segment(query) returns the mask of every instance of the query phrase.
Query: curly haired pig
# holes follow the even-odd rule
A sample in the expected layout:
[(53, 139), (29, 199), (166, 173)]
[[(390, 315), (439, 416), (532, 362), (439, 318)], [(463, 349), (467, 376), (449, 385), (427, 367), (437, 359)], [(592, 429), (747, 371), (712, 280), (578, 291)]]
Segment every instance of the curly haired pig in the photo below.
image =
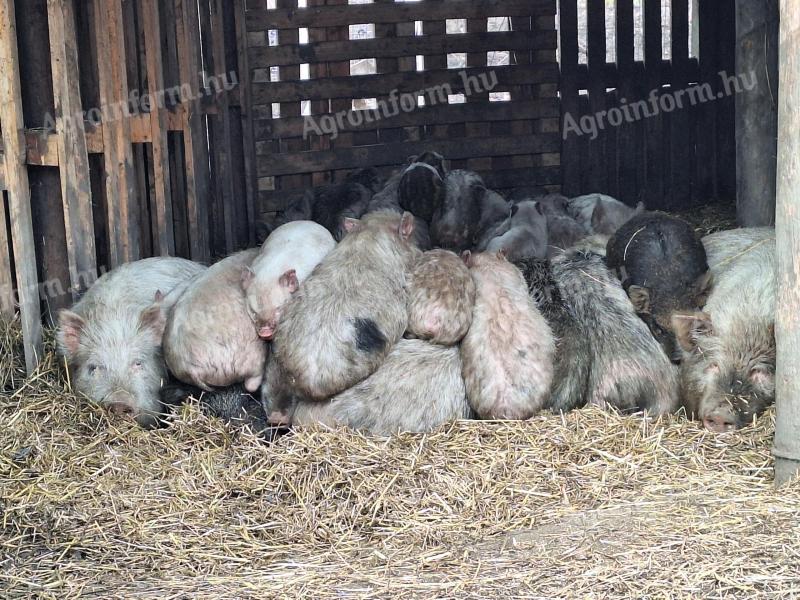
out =
[(470, 404), (481, 419), (525, 419), (534, 415), (545, 405), (553, 374), (553, 361), (555, 346), (552, 331), (529, 294), (523, 276), (517, 268), (506, 260), (502, 253), (495, 254), (485, 253), (475, 254), (465, 253), (464, 257), (476, 284), (476, 299), (472, 324), (461, 346), (464, 379)]
[(423, 254), (411, 270), (408, 287), (409, 301), (409, 312), (408, 335), (434, 343), (446, 345), (456, 345), (466, 334), (472, 322), (472, 314), (475, 301), (475, 285), (469, 270), (461, 259), (454, 253), (444, 250), (431, 250)]
[(376, 370), (405, 331), (408, 323), (407, 273), (420, 254), (411, 241), (415, 221), (409, 212), (402, 215), (386, 212), (367, 214), (361, 221), (351, 220), (347, 221), (350, 231), (338, 246), (331, 251), (285, 306), (284, 314), (273, 341), (274, 356), (293, 380), (301, 394), (315, 400), (327, 399), (362, 381)]

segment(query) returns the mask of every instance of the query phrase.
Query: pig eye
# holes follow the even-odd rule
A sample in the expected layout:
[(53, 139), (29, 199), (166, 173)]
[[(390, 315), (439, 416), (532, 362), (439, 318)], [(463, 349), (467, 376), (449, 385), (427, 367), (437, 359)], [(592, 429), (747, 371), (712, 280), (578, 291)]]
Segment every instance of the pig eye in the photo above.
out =
[(750, 380), (754, 383), (761, 385), (763, 385), (767, 383), (770, 377), (770, 372), (762, 368), (755, 368), (750, 371), (749, 376)]
[(93, 364), (89, 364), (87, 367), (87, 371), (89, 375), (94, 376), (100, 373), (102, 369), (100, 366)]
[(132, 366), (136, 369), (139, 369), (143, 367), (143, 361), (138, 359), (134, 361)]

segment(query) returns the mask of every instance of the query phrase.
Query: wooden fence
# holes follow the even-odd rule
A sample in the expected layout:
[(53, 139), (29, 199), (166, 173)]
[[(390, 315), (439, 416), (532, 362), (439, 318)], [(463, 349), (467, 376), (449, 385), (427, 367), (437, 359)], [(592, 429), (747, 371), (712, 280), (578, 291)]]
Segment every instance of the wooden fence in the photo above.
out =
[[(565, 131), (562, 155), (562, 182), (565, 195), (605, 192), (632, 205), (641, 200), (653, 209), (677, 209), (704, 203), (713, 198), (736, 198), (734, 98), (728, 94), (720, 71), (731, 77), (736, 76), (734, 62), (735, 17), (734, 0), (614, 0), (560, 0), (561, 103), (563, 132), (570, 123), (594, 116), (606, 126), (596, 135)], [(661, 104), (657, 115), (636, 120), (632, 106), (639, 101), (651, 102), (651, 97)], [(619, 126), (608, 126), (609, 110), (624, 107), (635, 117)], [(588, 60), (584, 62), (578, 51), (584, 41)], [(670, 110), (673, 99), (682, 103), (683, 109)], [(616, 59), (608, 61), (609, 49), (613, 50)], [(701, 94), (709, 101), (692, 101)], [(589, 121), (583, 131), (592, 131)], [(690, 39), (694, 50), (690, 55)]]
[(125, 262), (153, 255), (178, 255), (206, 261), (253, 242), (254, 198), (247, 151), (248, 119), (241, 106), (239, 78), (244, 0), (0, 0), (0, 122), (3, 154), (0, 181), (6, 199), (0, 207), (0, 310), (12, 315), (18, 302), (24, 330), (28, 368), (32, 368), (41, 352), (41, 309), (47, 314), (70, 303), (101, 271)]
[[(501, 189), (523, 185), (558, 186), (560, 142), (558, 134), (558, 66), (556, 60), (555, 0), (428, 0), (408, 4), (382, 0), (367, 4), (348, 4), (346, 0), (308, 0), (308, 7), (298, 9), (296, 0), (259, 0), (247, 2), (246, 17), (248, 72), (253, 78), (245, 86), (251, 93), (259, 203), (263, 213), (272, 214), (309, 187), (339, 180), (355, 168), (372, 166), (385, 173), (425, 149), (435, 149), (451, 160), (451, 166), (473, 168), (484, 175), (489, 185)], [(497, 87), (465, 85), (465, 78), (491, 74), (497, 75)], [(352, 61), (374, 61), (371, 73), (356, 74)], [(323, 123), (339, 114), (335, 135), (322, 128)], [(351, 34), (353, 27), (367, 31), (366, 40)], [(507, 61), (494, 59), (507, 53)]]

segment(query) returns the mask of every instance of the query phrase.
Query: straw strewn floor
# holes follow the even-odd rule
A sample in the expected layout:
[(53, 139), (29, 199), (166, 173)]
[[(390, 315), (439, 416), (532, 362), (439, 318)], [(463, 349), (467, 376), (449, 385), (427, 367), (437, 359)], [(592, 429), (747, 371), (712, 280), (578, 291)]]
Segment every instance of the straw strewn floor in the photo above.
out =
[[(800, 482), (779, 492), (773, 491), (770, 450), (774, 416), (770, 413), (749, 429), (726, 437), (712, 436), (680, 417), (653, 424), (587, 409), (564, 417), (548, 415), (523, 423), (457, 423), (429, 435), (373, 439), (349, 431), (301, 430), (266, 447), (248, 432), (237, 432), (187, 406), (167, 428), (149, 433), (115, 420), (68, 393), (51, 354), (37, 376), (0, 395), (0, 597), (274, 598), (506, 598), (686, 598), (799, 597), (800, 589)], [(5, 383), (15, 371), (4, 359), (0, 376)], [(9, 356), (13, 332), (4, 336), (3, 357)]]

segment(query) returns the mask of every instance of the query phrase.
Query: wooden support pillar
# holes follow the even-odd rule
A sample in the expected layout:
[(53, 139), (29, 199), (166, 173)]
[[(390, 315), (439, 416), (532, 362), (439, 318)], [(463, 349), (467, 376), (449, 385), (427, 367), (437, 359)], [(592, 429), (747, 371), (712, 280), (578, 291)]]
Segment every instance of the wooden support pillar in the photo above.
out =
[(726, 93), (736, 92), (736, 147), (737, 183), (737, 212), (740, 225), (745, 226), (771, 225), (775, 223), (775, 164), (777, 137), (778, 101), (778, 52), (779, 0), (736, 0), (736, 73), (726, 73), (731, 82)]
[(9, 195), (10, 218), (21, 322), (23, 332), (26, 367), (28, 373), (32, 373), (38, 364), (43, 352), (41, 318), (36, 260), (31, 213), (29, 185), (26, 164), (26, 149), (20, 85), (14, 0), (0, 0), (0, 119), (4, 149), (6, 187)]
[(82, 113), (78, 56), (74, 0), (47, 0), (53, 85), (58, 135), (58, 157), (68, 257), (73, 300), (95, 279), (97, 269), (88, 152), (83, 118), (74, 118)]
[(776, 318), (777, 374), (776, 390), (777, 402), (776, 430), (774, 447), (776, 484), (780, 485), (800, 472), (800, 110), (800, 0), (783, 0), (781, 15), (780, 54), (779, 138), (778, 143), (776, 236), (777, 242), (778, 293)]

